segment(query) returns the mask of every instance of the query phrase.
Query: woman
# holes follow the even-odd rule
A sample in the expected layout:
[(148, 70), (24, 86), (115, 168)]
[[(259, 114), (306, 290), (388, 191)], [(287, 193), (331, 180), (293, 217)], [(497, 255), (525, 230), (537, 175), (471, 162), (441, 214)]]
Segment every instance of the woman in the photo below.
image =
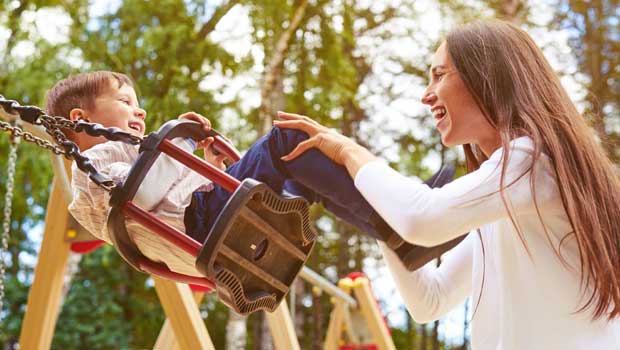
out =
[(445, 242), (464, 232), (472, 232), (445, 257), (440, 268), (425, 267), (413, 273), (406, 270), (397, 257), (383, 242), (379, 243), (391, 272), (412, 316), (421, 323), (435, 320), (472, 295), (474, 307), (471, 340), (473, 349), (620, 349), (620, 183), (611, 163), (571, 101), (540, 50), (524, 31), (504, 22), (482, 22), (467, 25), (450, 32), (433, 57), (430, 83), (421, 101), (431, 109), (445, 146), (463, 145), (469, 173), (442, 188), (432, 190), (395, 172), (361, 146), (303, 116), (281, 113), (276, 126), (303, 130), (312, 137), (284, 158), (290, 161), (311, 147), (317, 148), (335, 161), (345, 166), (361, 193), (403, 239), (413, 244), (431, 246)]

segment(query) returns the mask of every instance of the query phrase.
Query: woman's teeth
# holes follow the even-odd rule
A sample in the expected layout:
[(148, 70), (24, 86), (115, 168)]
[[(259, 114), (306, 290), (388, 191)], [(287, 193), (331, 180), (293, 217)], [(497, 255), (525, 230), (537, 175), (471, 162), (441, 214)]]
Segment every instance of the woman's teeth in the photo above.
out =
[(443, 108), (438, 108), (433, 111), (433, 115), (436, 119), (440, 119), (444, 117), (446, 112), (447, 111)]

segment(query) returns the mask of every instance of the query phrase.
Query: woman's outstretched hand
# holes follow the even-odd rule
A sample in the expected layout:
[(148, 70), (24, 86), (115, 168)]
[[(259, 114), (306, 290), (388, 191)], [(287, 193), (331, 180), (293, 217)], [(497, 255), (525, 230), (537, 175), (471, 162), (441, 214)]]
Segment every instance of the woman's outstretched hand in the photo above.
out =
[(310, 138), (302, 142), (290, 153), (281, 159), (289, 161), (294, 159), (309, 149), (314, 148), (319, 150), (334, 162), (345, 166), (350, 174), (353, 178), (361, 166), (366, 163), (376, 159), (370, 152), (349, 138), (330, 129), (305, 116), (301, 115), (283, 112), (278, 112), (277, 116), (281, 120), (274, 120), (274, 126), (283, 128), (297, 129), (306, 132)]

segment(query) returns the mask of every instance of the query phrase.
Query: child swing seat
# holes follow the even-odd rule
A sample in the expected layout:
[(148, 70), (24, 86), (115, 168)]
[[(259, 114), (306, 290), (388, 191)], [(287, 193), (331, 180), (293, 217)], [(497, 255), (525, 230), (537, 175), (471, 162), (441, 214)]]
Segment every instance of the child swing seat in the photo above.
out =
[[(247, 179), (241, 182), (203, 160), (173, 144), (170, 140), (178, 137), (191, 138), (197, 142), (209, 136), (215, 136), (214, 149), (234, 161), (240, 160), (239, 154), (213, 130), (206, 132), (196, 122), (175, 120), (166, 123), (156, 132), (149, 135), (141, 145), (139, 157), (133, 165), (124, 184), (119, 184), (112, 190), (110, 199), (111, 211), (108, 218), (108, 229), (111, 239), (122, 258), (133, 267), (144, 272), (176, 281), (215, 288), (221, 300), (238, 313), (244, 315), (259, 310), (274, 311), (288, 291), (290, 286), (308, 258), (313, 247), (316, 235), (312, 228), (309, 217), (309, 204), (304, 198), (275, 192), (264, 184), (252, 179)], [(132, 200), (151, 166), (162, 152), (233, 193), (202, 244), (175, 228), (135, 205)], [(128, 223), (128, 217), (193, 257), (197, 269), (204, 277), (175, 272), (163, 263), (154, 261), (142, 254), (132, 239)]]
[[(214, 166), (174, 145), (170, 140), (179, 137), (189, 137), (198, 142), (211, 135), (215, 138), (214, 149), (234, 161), (241, 157), (216, 131), (205, 132), (199, 123), (188, 121), (170, 121), (144, 139), (117, 128), (107, 128), (98, 124), (81, 121), (70, 121), (60, 117), (50, 116), (36, 106), (23, 106), (0, 95), (0, 107), (9, 115), (17, 114), (23, 121), (44, 127), (56, 142), (57, 146), (4, 122), (0, 122), (0, 128), (75, 161), (78, 168), (88, 174), (90, 180), (111, 194), (110, 201), (111, 208), (108, 220), (110, 239), (123, 259), (137, 270), (167, 279), (216, 290), (222, 301), (239, 313), (245, 315), (259, 310), (274, 311), (283, 298), (311, 252), (316, 235), (310, 226), (308, 204), (305, 198), (275, 193), (265, 185), (251, 179), (240, 182)], [(203, 243), (197, 242), (183, 232), (135, 205), (132, 201), (144, 177), (162, 151), (233, 193)], [(116, 184), (96, 169), (87, 157), (82, 156), (76, 144), (65, 137), (63, 128), (140, 146), (140, 156), (133, 165), (124, 183)]]

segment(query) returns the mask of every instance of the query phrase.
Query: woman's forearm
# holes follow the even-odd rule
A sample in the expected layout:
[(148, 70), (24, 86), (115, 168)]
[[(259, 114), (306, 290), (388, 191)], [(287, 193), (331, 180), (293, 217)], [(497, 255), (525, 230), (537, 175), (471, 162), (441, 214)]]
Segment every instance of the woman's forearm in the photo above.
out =
[(355, 179), (356, 174), (363, 165), (378, 159), (370, 151), (363, 147), (355, 143), (350, 144), (352, 145), (347, 145), (343, 150), (343, 162), (352, 179)]

